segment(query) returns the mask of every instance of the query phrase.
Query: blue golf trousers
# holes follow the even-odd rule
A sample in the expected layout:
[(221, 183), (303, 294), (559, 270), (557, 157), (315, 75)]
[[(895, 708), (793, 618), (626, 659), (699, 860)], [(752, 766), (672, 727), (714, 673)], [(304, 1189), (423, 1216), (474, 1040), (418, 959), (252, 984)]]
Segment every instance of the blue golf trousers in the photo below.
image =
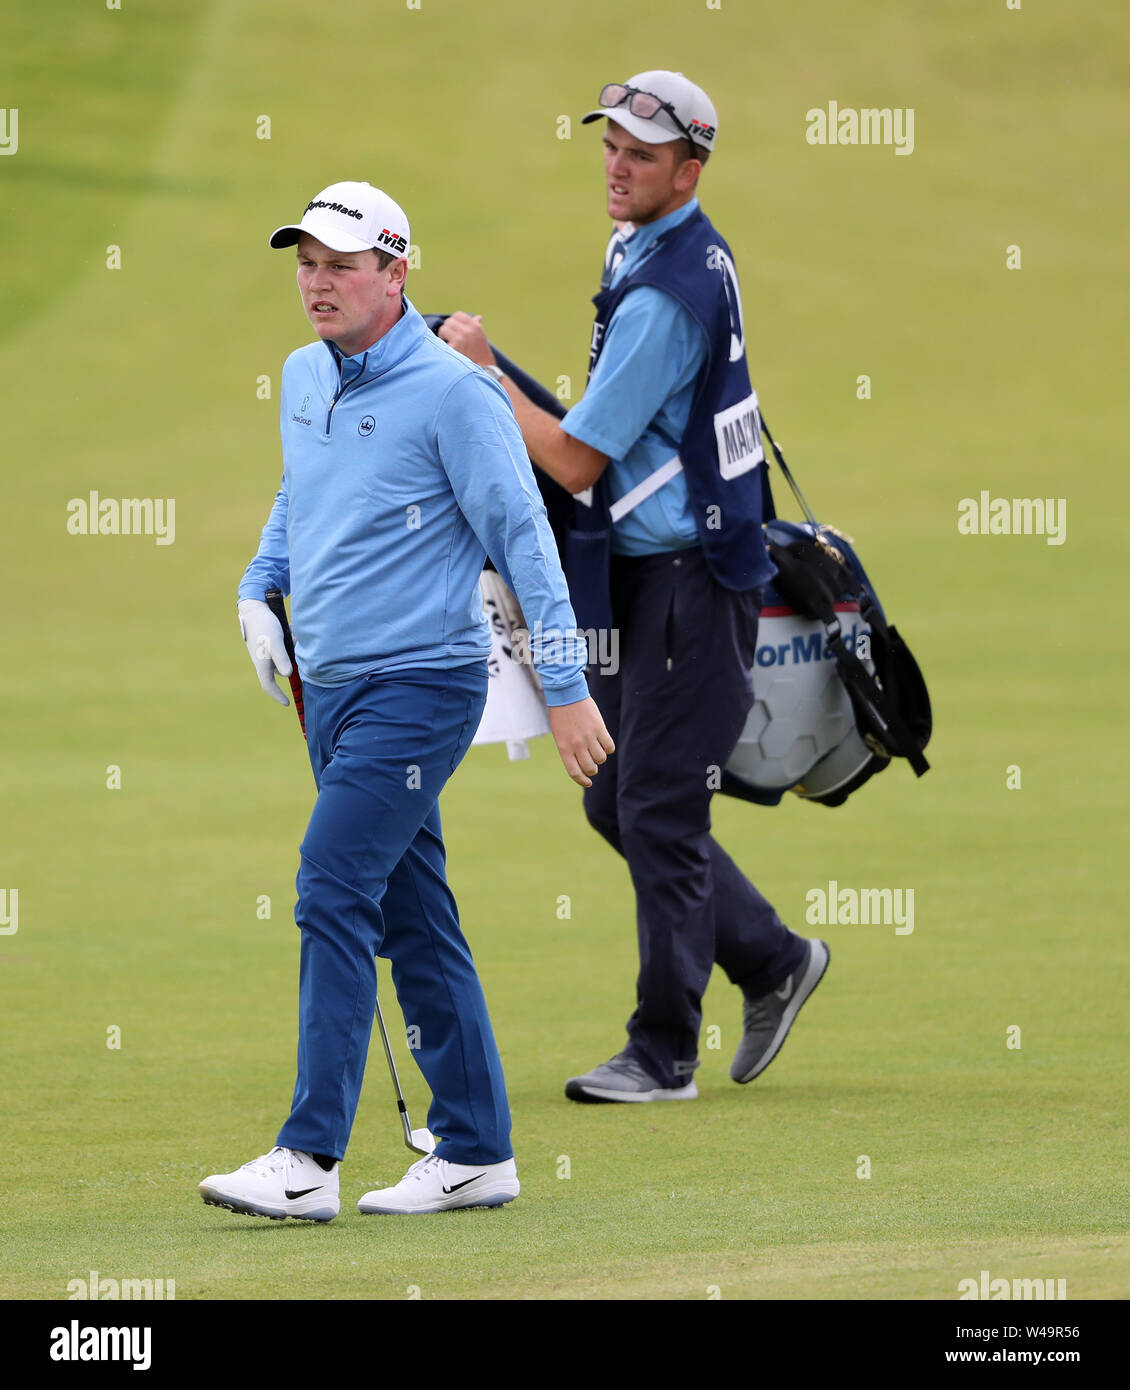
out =
[(433, 1094), (427, 1125), (441, 1140), (437, 1153), (458, 1164), (491, 1164), (511, 1157), (510, 1118), (503, 1073), (483, 993), (446, 878), (438, 796), (472, 741), (484, 707), (487, 682), (485, 661), (450, 669), (417, 669), (364, 678), (338, 687), (305, 686), (308, 748), (319, 793), (300, 852), (295, 918), (301, 933), (297, 1075), (292, 1110), (275, 1142), (287, 1147), (343, 1158), (359, 1100), (376, 1006), (376, 957), (387, 957), (415, 1058)]

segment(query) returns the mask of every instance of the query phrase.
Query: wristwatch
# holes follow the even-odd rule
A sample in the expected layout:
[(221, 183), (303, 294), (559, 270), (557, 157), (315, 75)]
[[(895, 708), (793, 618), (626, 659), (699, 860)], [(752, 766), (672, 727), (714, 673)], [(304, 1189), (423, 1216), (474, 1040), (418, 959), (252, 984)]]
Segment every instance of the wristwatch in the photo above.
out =
[(496, 363), (483, 364), (483, 369), (492, 376), (501, 384), (505, 373), (500, 369)]

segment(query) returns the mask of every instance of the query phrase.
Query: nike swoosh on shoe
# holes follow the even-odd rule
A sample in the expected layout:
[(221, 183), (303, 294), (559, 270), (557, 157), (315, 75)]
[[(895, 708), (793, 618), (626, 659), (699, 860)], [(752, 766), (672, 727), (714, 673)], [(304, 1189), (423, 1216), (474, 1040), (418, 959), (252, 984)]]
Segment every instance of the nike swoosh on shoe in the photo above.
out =
[(450, 1187), (443, 1185), (443, 1194), (450, 1195), (485, 1175), (481, 1173)]
[(791, 975), (782, 987), (773, 991), (774, 996), (786, 1002), (793, 994), (794, 979)]
[(284, 1189), (284, 1195), (287, 1200), (295, 1200), (310, 1193), (321, 1190), (321, 1184), (310, 1188), (299, 1190)]

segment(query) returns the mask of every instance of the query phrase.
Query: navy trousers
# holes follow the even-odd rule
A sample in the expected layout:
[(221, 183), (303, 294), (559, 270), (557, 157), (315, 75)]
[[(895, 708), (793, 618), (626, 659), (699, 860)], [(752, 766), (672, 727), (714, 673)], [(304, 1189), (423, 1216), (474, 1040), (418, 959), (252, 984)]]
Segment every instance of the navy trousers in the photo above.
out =
[(298, 1066), (291, 1113), (277, 1138), (282, 1146), (343, 1158), (358, 1104), (375, 1013), (377, 956), (387, 957), (417, 1062), (433, 1094), (427, 1125), (442, 1140), (436, 1152), (458, 1164), (490, 1164), (511, 1158), (510, 1118), (503, 1073), (482, 991), (447, 880), (437, 797), (469, 747), (484, 708), (487, 682), (486, 662), (447, 670), (413, 670), (359, 680), (340, 687), (305, 686), (308, 746), (319, 794), (300, 851), (295, 918), (301, 931)]
[(628, 1051), (664, 1086), (684, 1085), (697, 1065), (702, 996), (715, 962), (751, 997), (768, 993), (801, 963), (805, 940), (792, 932), (711, 835), (710, 803), (721, 771), (737, 743), (754, 698), (749, 672), (753, 668), (761, 594), (729, 592), (712, 578), (700, 548), (641, 558), (614, 557), (612, 567), (613, 620), (619, 633), (619, 669), (614, 675), (590, 667), (587, 683), (618, 748), (585, 792), (584, 805), (590, 824), (626, 859), (636, 894), (640, 965), (636, 1008), (628, 1023)]

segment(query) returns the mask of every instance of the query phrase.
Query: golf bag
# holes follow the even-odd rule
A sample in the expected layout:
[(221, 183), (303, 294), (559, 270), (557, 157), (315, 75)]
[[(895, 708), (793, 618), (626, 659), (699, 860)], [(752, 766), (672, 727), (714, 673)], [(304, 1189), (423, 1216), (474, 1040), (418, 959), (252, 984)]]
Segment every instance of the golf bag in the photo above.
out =
[[(806, 519), (802, 524), (777, 519), (767, 475), (763, 477), (766, 544), (778, 572), (765, 591), (752, 676), (755, 701), (739, 741), (721, 776), (721, 792), (762, 805), (777, 805), (788, 791), (816, 804), (837, 807), (895, 757), (905, 757), (918, 777), (930, 767), (922, 753), (932, 733), (931, 705), (924, 679), (908, 647), (887, 617), (848, 536), (816, 521), (764, 421), (759, 417), (762, 432)], [(535, 475), (563, 563), (566, 534), (574, 503), (569, 493), (534, 465)], [(535, 404), (561, 419), (566, 412), (558, 398), (491, 345), (499, 366)], [(446, 314), (426, 317), (435, 332)]]

